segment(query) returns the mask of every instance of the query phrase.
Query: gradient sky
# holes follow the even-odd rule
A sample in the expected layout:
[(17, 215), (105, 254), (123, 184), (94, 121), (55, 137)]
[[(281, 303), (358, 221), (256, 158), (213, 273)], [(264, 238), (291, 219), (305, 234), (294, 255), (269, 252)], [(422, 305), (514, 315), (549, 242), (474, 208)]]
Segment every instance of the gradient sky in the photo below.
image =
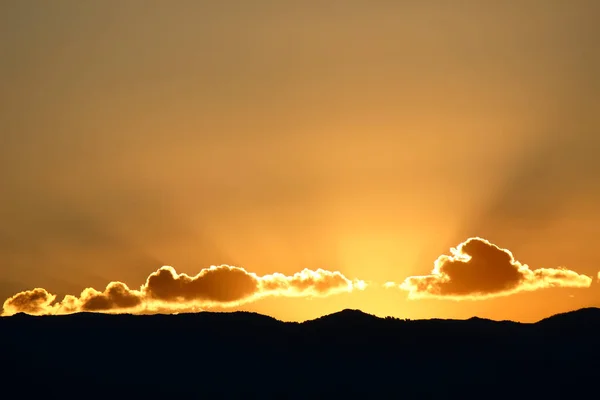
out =
[(529, 321), (574, 308), (600, 305), (600, 284), (596, 281), (587, 289), (552, 288), (481, 301), (409, 300), (405, 291), (381, 288), (382, 283), (430, 273), (437, 258), (470, 237), (479, 236), (513, 252), (515, 258), (533, 269), (563, 266), (594, 278), (600, 269), (600, 157), (600, 2), (594, 0), (420, 1), (355, 0), (339, 1), (31, 1), (3, 0), (0, 9), (0, 300), (38, 286), (59, 295), (78, 294), (87, 286), (102, 290), (111, 280), (138, 287), (163, 264), (192, 275), (211, 265), (231, 264), (261, 275), (323, 268), (372, 283), (366, 290), (322, 298), (267, 298), (240, 307), (286, 320), (301, 320), (351, 307), (371, 313), (412, 318), (463, 318), (473, 316)]

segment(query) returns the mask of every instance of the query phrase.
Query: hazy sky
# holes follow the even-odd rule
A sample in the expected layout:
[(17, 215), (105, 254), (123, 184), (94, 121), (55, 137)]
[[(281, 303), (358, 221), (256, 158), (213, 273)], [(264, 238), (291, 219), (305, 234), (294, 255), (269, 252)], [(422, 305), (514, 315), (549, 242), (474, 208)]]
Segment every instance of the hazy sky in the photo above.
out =
[(86, 286), (102, 290), (112, 280), (137, 288), (157, 269), (165, 264), (192, 276), (210, 265), (230, 264), (261, 275), (322, 268), (371, 283), (367, 290), (320, 298), (266, 298), (242, 307), (286, 319), (307, 319), (348, 307), (376, 314), (415, 318), (480, 316), (528, 320), (579, 307), (600, 305), (599, 282), (584, 289), (552, 288), (481, 301), (409, 300), (405, 291), (378, 287), (388, 281), (401, 282), (409, 276), (430, 274), (435, 260), (471, 236), (479, 236), (513, 252), (516, 259), (534, 269), (562, 266), (594, 278), (600, 269), (600, 158), (600, 2), (595, 0), (427, 1), (352, 0), (342, 1), (31, 1), (3, 0), (0, 7), (0, 300), (37, 286), (59, 295), (78, 295)]

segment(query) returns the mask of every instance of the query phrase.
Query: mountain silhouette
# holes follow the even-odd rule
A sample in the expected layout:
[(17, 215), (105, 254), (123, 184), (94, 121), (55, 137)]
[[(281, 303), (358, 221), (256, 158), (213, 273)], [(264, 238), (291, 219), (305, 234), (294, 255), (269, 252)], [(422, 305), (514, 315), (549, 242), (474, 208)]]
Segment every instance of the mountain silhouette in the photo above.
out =
[(591, 325), (598, 329), (598, 325), (600, 322), (600, 308), (591, 307), (589, 308), (585, 308), (574, 311), (553, 315), (538, 322), (538, 324), (542, 324), (548, 326), (552, 325), (561, 326), (567, 326), (571, 329), (581, 329), (584, 327)]
[(349, 309), (304, 322), (283, 322), (261, 314), (246, 312), (207, 312), (173, 315), (116, 315), (85, 313), (42, 317), (23, 314), (0, 318), (0, 358), (3, 368), (0, 398), (47, 396), (59, 398), (219, 398), (304, 399), (340, 397), (397, 398), (536, 398), (597, 398), (600, 372), (600, 308), (589, 308), (552, 316), (532, 324), (475, 318), (464, 320), (439, 319), (413, 320), (379, 317)]

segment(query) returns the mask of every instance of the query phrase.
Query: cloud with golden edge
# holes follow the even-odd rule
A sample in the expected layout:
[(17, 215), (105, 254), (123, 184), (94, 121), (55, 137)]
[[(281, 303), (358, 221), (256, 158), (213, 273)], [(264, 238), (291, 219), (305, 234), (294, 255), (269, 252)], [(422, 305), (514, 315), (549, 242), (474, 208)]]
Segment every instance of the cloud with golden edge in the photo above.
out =
[(389, 282), (383, 285), (388, 288), (397, 287), (408, 292), (409, 299), (430, 298), (435, 298), (459, 300), (477, 300), (509, 295), (514, 293), (555, 287), (586, 288), (592, 284), (592, 278), (562, 267), (554, 268), (543, 268), (532, 270), (528, 265), (518, 262), (509, 250), (501, 248), (482, 238), (472, 237), (451, 250), (451, 255), (442, 255), (435, 261), (433, 270), (430, 275), (408, 277), (400, 284)]
[(7, 299), (3, 305), (3, 315), (11, 315), (21, 312), (34, 315), (65, 314), (84, 311), (92, 312), (145, 314), (152, 313), (169, 313), (198, 311), (212, 307), (235, 307), (267, 296), (300, 297), (322, 297), (366, 288), (366, 282), (359, 280), (350, 280), (340, 272), (321, 269), (313, 270), (306, 269), (290, 276), (279, 273), (261, 276), (239, 267), (220, 265), (203, 269), (195, 276), (177, 273), (173, 267), (165, 266), (150, 274), (143, 285), (138, 289), (131, 289), (123, 282), (110, 282), (103, 292), (89, 287), (81, 292), (79, 297), (67, 294), (61, 302), (55, 302), (56, 296), (41, 288), (21, 292)]

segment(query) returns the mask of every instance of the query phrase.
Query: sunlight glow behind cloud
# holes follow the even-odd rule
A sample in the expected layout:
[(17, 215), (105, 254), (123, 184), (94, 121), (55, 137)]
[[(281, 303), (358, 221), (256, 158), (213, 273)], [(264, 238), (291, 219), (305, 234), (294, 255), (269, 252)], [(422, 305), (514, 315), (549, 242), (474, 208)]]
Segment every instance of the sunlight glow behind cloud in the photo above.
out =
[(83, 311), (143, 313), (197, 311), (215, 306), (232, 307), (251, 302), (263, 297), (272, 296), (297, 297), (319, 297), (365, 289), (366, 283), (360, 280), (352, 281), (339, 272), (321, 269), (313, 270), (305, 269), (290, 276), (279, 273), (261, 276), (239, 267), (220, 265), (203, 269), (196, 275), (178, 274), (173, 267), (164, 266), (149, 275), (145, 283), (138, 289), (131, 289), (123, 282), (110, 282), (102, 292), (92, 288), (84, 289), (79, 297), (68, 295), (60, 302), (55, 302), (57, 296), (40, 287), (19, 293), (4, 301), (3, 315), (12, 315), (19, 312), (37, 315), (58, 314), (65, 314)]
[(563, 267), (553, 268), (541, 268), (533, 270), (527, 265), (516, 260), (510, 251), (499, 247), (482, 238), (475, 237), (467, 240), (451, 250), (451, 255), (442, 255), (435, 261), (433, 270), (430, 275), (408, 277), (399, 285), (393, 282), (388, 282), (383, 286), (388, 288), (397, 287), (408, 292), (410, 299), (429, 298), (435, 298), (459, 300), (476, 300), (508, 295), (523, 291), (532, 291), (545, 288), (557, 287), (586, 288), (590, 286), (593, 278), (578, 273)]

